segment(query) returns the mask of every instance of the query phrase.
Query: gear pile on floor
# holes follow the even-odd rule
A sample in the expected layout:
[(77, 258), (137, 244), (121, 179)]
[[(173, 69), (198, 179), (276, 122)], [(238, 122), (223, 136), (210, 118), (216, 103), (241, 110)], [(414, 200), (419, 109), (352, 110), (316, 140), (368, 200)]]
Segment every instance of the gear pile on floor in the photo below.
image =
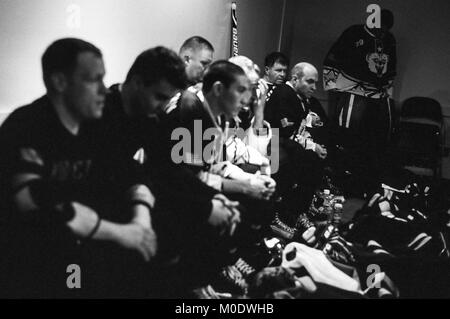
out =
[(342, 218), (345, 199), (339, 189), (328, 183), (327, 187), (316, 192), (308, 211), (300, 214), (294, 227), (288, 226), (276, 216), (266, 237), (254, 246), (256, 253), (250, 255), (241, 254), (235, 263), (224, 267), (213, 283), (193, 290), (194, 297), (203, 299), (260, 298), (293, 299), (302, 298), (415, 298), (450, 297), (450, 253), (448, 247), (450, 210), (440, 194), (431, 186), (416, 179), (401, 183), (387, 179), (376, 193), (368, 195), (364, 205), (348, 223), (343, 223)]

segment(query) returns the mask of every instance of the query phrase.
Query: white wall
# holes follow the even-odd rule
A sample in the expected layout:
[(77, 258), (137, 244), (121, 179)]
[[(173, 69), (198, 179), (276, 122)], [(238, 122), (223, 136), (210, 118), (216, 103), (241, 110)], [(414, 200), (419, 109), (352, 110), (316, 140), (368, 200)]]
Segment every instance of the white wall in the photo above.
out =
[[(0, 0), (0, 85), (0, 113), (7, 113), (16, 107), (30, 102), (44, 93), (44, 88), (41, 78), (40, 58), (46, 47), (53, 41), (62, 37), (78, 37), (94, 43), (103, 51), (107, 72), (105, 79), (107, 85), (122, 81), (136, 56), (142, 51), (152, 46), (161, 45), (177, 50), (184, 40), (193, 35), (200, 35), (210, 40), (216, 50), (215, 59), (229, 58), (230, 34), (230, 16), (231, 0), (4, 0)], [(238, 10), (240, 52), (261, 62), (266, 51), (277, 46), (282, 1), (274, 0), (237, 0)], [(81, 10), (80, 28), (71, 28), (68, 22), (71, 13), (66, 12), (71, 3), (77, 4)]]

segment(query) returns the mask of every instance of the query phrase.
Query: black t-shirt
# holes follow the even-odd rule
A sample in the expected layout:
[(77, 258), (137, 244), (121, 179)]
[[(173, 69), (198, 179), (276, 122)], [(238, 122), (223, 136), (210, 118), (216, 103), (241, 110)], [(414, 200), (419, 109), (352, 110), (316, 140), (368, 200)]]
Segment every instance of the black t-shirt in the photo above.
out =
[[(6, 119), (0, 129), (0, 144), (3, 151), (1, 159), (1, 177), (4, 188), (3, 194), (8, 204), (8, 212), (14, 212), (18, 205), (12, 205), (11, 199), (21, 190), (28, 188), (33, 202), (36, 206), (33, 212), (26, 213), (26, 220), (42, 225), (47, 223), (64, 222), (68, 221), (73, 215), (66, 204), (73, 202), (79, 202), (95, 210), (102, 218), (119, 222), (130, 219), (122, 208), (127, 186), (119, 183), (106, 171), (102, 156), (103, 149), (101, 127), (94, 122), (81, 125), (79, 133), (75, 136), (64, 127), (48, 97), (44, 96), (35, 101), (31, 104), (17, 109)], [(16, 218), (21, 214), (15, 214)]]
[[(205, 224), (212, 208), (211, 199), (217, 192), (197, 179), (193, 173), (182, 166), (174, 163), (171, 158), (171, 145), (170, 140), (171, 130), (166, 117), (162, 114), (158, 117), (149, 118), (141, 117), (130, 117), (125, 113), (122, 98), (118, 85), (113, 85), (106, 99), (106, 105), (103, 119), (107, 128), (107, 138), (110, 142), (108, 147), (109, 157), (114, 159), (110, 164), (116, 164), (120, 162), (133, 162), (133, 174), (137, 175), (138, 180), (150, 188), (156, 199), (158, 210), (171, 210), (171, 218), (173, 223), (189, 220), (195, 223), (200, 221)], [(140, 148), (145, 152), (145, 165), (140, 165), (133, 159)], [(125, 175), (130, 176), (130, 172)]]

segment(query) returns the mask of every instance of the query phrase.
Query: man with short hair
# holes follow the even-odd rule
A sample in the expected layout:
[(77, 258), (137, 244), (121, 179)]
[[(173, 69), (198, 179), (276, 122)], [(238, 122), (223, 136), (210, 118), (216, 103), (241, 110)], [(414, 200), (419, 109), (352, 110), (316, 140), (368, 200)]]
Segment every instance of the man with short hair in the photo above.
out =
[[(0, 175), (6, 186), (6, 196), (11, 214), (7, 230), (10, 237), (8, 250), (12, 255), (12, 269), (6, 275), (11, 277), (9, 294), (20, 296), (47, 297), (75, 296), (77, 289), (70, 290), (66, 283), (66, 268), (71, 264), (80, 265), (83, 275), (80, 290), (83, 296), (101, 297), (127, 295), (141, 295), (136, 281), (125, 274), (138, 270), (144, 261), (150, 260), (156, 252), (155, 237), (149, 219), (149, 209), (153, 204), (153, 198), (148, 188), (132, 179), (126, 182), (104, 172), (101, 151), (104, 147), (101, 128), (97, 121), (102, 115), (107, 91), (103, 82), (105, 71), (101, 51), (93, 45), (80, 39), (67, 38), (56, 41), (49, 46), (42, 57), (43, 76), (47, 94), (28, 105), (17, 109), (6, 119), (0, 129), (0, 144), (3, 150)], [(117, 263), (121, 260), (127, 260), (127, 272)], [(117, 262), (116, 267), (112, 267), (106, 260)], [(127, 285), (118, 290), (117, 285)], [(127, 167), (118, 167), (123, 171)]]
[[(249, 78), (240, 66), (225, 60), (219, 60), (210, 65), (204, 77), (202, 92), (204, 97), (202, 101), (197, 94), (187, 91), (181, 96), (179, 106), (166, 116), (167, 126), (172, 128), (171, 136), (173, 140), (172, 157), (177, 157), (181, 164), (189, 168), (205, 183), (214, 187), (233, 199), (238, 200), (246, 211), (241, 216), (242, 224), (237, 228), (233, 244), (240, 250), (253, 249), (255, 244), (259, 241), (273, 217), (273, 213), (269, 199), (275, 191), (275, 182), (268, 176), (247, 173), (238, 167), (223, 161), (223, 149), (227, 127), (223, 120), (235, 118), (239, 113), (243, 105), (247, 104), (251, 95)], [(234, 263), (233, 256), (228, 253), (221, 251), (220, 255), (214, 258), (214, 262), (220, 260), (223, 265)], [(256, 264), (252, 264), (253, 268), (259, 268), (262, 260), (255, 260)], [(216, 253), (220, 250), (209, 243), (203, 243), (209, 245)], [(212, 263), (211, 257), (207, 263)]]
[[(211, 43), (206, 39), (200, 36), (193, 36), (184, 41), (178, 54), (185, 64), (186, 68), (186, 74), (188, 85), (187, 89), (194, 93), (198, 93), (201, 98), (201, 89), (204, 73), (208, 66), (212, 63), (213, 59), (214, 49)], [(164, 109), (165, 113), (170, 113), (173, 109), (177, 107), (181, 93), (175, 95)]]
[(324, 112), (318, 100), (312, 96), (316, 89), (316, 84), (318, 80), (318, 72), (313, 65), (304, 62), (296, 64), (292, 69), (290, 80), (283, 84), (277, 86), (266, 106), (266, 110), (273, 116), (268, 118), (271, 125), (279, 129), (280, 139), (280, 168), (278, 174), (274, 177), (280, 187), (280, 193), (289, 204), (285, 218), (287, 223), (293, 225), (299, 213), (306, 212), (311, 202), (313, 194), (321, 182), (323, 167), (323, 161), (327, 156), (327, 148), (315, 140), (315, 134), (314, 130), (326, 120)]
[(194, 36), (187, 39), (181, 46), (179, 54), (182, 59), (186, 65), (186, 74), (190, 85), (194, 85), (200, 82), (202, 82), (204, 73), (207, 67), (212, 63), (213, 59), (214, 48), (209, 41), (204, 38), (200, 36)]
[[(116, 137), (111, 140), (116, 140), (114, 154), (125, 161), (135, 160), (137, 158), (145, 158), (143, 170), (148, 182), (154, 185), (154, 191), (157, 197), (172, 209), (183, 210), (188, 206), (193, 213), (188, 218), (192, 220), (198, 218), (206, 220), (211, 219), (213, 226), (225, 226), (228, 214), (222, 219), (223, 212), (218, 208), (214, 199), (218, 192), (197, 180), (191, 173), (173, 164), (168, 151), (170, 147), (162, 137), (167, 128), (162, 126), (159, 120), (164, 106), (172, 96), (185, 88), (186, 80), (184, 66), (180, 58), (172, 51), (163, 47), (157, 47), (145, 51), (139, 55), (128, 73), (125, 83), (121, 85), (113, 85), (107, 97), (107, 106), (104, 119), (108, 126), (110, 134)], [(194, 198), (190, 195), (193, 190), (198, 196)], [(216, 225), (214, 220), (221, 221)]]
[[(180, 100), (180, 106), (173, 111), (169, 117), (172, 121), (171, 128), (183, 127), (188, 129), (194, 142), (203, 138), (203, 132), (209, 128), (215, 128), (216, 138), (224, 142), (224, 132), (222, 126), (226, 123), (219, 123), (221, 117), (231, 119), (238, 115), (243, 105), (247, 104), (251, 94), (249, 80), (242, 68), (228, 61), (222, 60), (212, 64), (204, 78), (202, 92), (204, 97), (203, 101), (194, 93), (185, 90)], [(217, 189), (221, 189), (225, 193), (244, 193), (252, 197), (261, 199), (272, 194), (273, 188), (264, 185), (270, 181), (264, 176), (259, 176), (253, 182), (249, 183), (253, 175), (241, 171), (237, 168), (225, 165), (218, 171), (210, 171), (215, 167), (209, 165), (222, 162), (222, 151), (216, 147), (211, 154), (204, 154), (203, 148), (207, 146), (208, 141), (202, 141), (203, 145), (202, 149), (195, 149), (191, 152), (185, 152), (183, 160), (188, 166), (204, 180)], [(197, 136), (199, 131), (194, 125), (201, 125), (202, 136)], [(204, 163), (211, 169), (205, 170)], [(215, 147), (219, 143), (214, 143)]]
[(265, 57), (265, 61), (264, 80), (272, 84), (278, 85), (284, 83), (286, 79), (289, 64), (289, 60), (283, 53), (279, 52), (272, 52)]
[(227, 160), (237, 165), (241, 165), (243, 169), (249, 171), (260, 170), (263, 174), (267, 175), (271, 174), (269, 159), (266, 157), (268, 153), (268, 148), (272, 134), (269, 123), (264, 120), (264, 109), (266, 101), (267, 86), (262, 84), (262, 80), (259, 75), (259, 67), (251, 60), (247, 57), (243, 56), (234, 56), (228, 60), (242, 68), (250, 81), (250, 85), (251, 95), (239, 114), (239, 117), (231, 120), (232, 126), (245, 130), (245, 136), (240, 136), (236, 134), (229, 136), (226, 143), (227, 155)]
[(297, 63), (291, 71), (291, 79), (284, 84), (278, 86), (274, 91), (271, 98), (267, 103), (266, 109), (273, 115), (269, 120), (273, 127), (278, 127), (280, 130), (280, 137), (286, 140), (295, 140), (303, 149), (315, 152), (320, 159), (324, 159), (327, 155), (326, 149), (322, 145), (315, 143), (313, 139), (305, 134), (306, 125), (312, 127), (311, 123), (305, 123), (302, 128), (302, 121), (307, 120), (308, 115), (314, 118), (315, 122), (319, 121), (317, 112), (324, 113), (320, 111), (322, 109), (318, 100), (313, 98), (312, 95), (316, 89), (316, 84), (318, 80), (318, 73), (316, 68), (312, 65), (308, 63)]
[[(203, 183), (189, 170), (172, 162), (170, 136), (166, 139), (166, 133), (169, 129), (162, 120), (166, 115), (162, 110), (172, 96), (185, 88), (186, 82), (185, 64), (175, 52), (163, 47), (157, 47), (142, 52), (132, 65), (124, 83), (113, 85), (107, 97), (104, 121), (108, 129), (109, 150), (105, 151), (109, 158), (115, 158), (109, 165), (114, 167), (117, 162), (133, 162), (143, 181), (150, 187), (156, 198), (156, 205), (151, 217), (158, 235), (158, 246), (160, 261), (156, 266), (160, 274), (165, 273), (169, 278), (154, 275), (150, 284), (157, 297), (180, 297), (192, 278), (181, 275), (177, 267), (184, 267), (186, 256), (209, 253), (204, 251), (192, 252), (189, 248), (200, 242), (211, 242), (212, 237), (225, 242), (223, 235), (231, 230), (239, 221), (239, 211), (235, 208), (238, 204), (230, 201), (216, 190)], [(173, 263), (171, 267), (164, 267), (164, 261), (175, 259), (178, 255), (179, 263)], [(129, 176), (129, 171), (123, 173)]]
[[(283, 53), (279, 52), (272, 52), (265, 57), (264, 65), (265, 65), (264, 71), (264, 75), (263, 79), (269, 87), (269, 91), (270, 93), (275, 85), (279, 85), (285, 83), (288, 71), (289, 60)], [(271, 96), (269, 94), (268, 98)]]

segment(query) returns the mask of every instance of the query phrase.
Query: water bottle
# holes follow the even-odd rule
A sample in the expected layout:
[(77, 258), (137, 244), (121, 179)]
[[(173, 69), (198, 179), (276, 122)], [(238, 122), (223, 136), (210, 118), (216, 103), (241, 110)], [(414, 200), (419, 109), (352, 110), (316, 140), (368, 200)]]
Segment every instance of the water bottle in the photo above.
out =
[(334, 208), (333, 217), (332, 223), (335, 225), (339, 225), (341, 222), (343, 211), (343, 204), (338, 202), (334, 204)]
[(332, 195), (329, 189), (324, 189), (323, 192), (323, 200), (324, 198), (323, 206), (326, 213), (329, 217), (331, 216), (333, 209), (333, 193)]

